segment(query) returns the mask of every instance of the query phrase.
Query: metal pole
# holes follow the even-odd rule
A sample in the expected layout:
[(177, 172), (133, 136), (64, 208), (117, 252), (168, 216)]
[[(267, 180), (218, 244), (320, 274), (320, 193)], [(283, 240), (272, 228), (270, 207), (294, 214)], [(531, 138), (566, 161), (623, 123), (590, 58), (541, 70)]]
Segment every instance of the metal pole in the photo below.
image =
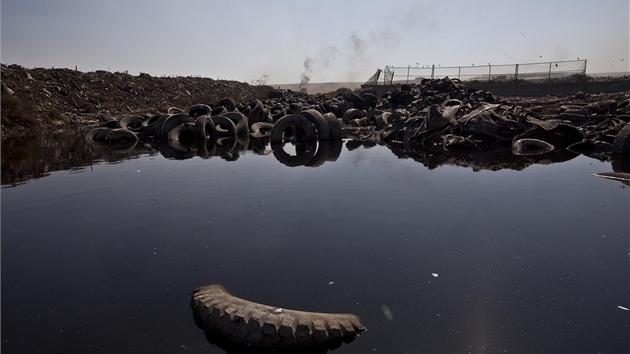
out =
[(488, 80), (491, 80), (491, 66), (492, 65), (488, 64), (489, 68), (489, 75)]
[(519, 64), (516, 64), (515, 67), (515, 96), (518, 96), (518, 72)]
[(435, 66), (433, 63), (432, 68), (431, 75), (431, 79), (434, 79)]
[(407, 79), (406, 83), (409, 83), (409, 79), (410, 65), (408, 65)]

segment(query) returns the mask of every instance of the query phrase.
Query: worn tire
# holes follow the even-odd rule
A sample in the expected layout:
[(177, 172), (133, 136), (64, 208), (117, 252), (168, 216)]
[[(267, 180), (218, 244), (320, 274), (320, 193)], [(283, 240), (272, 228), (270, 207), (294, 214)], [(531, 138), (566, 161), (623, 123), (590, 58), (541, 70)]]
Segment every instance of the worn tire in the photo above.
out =
[(311, 141), (316, 141), (318, 135), (315, 126), (304, 116), (296, 114), (291, 114), (283, 117), (276, 123), (275, 123), (271, 133), (270, 139), (271, 143), (282, 143), (285, 130), (292, 126), (296, 128), (296, 132), (298, 135), (298, 140)]
[(314, 109), (308, 109), (301, 112), (299, 114), (305, 117), (314, 125), (317, 130), (318, 136), (318, 140), (331, 140), (331, 132), (330, 127), (327, 120), (322, 114), (322, 113)]
[(612, 153), (620, 155), (630, 155), (630, 123), (625, 123), (625, 124), (618, 133), (613, 143)]
[(219, 115), (221, 116), (211, 117), (215, 126), (215, 130), (217, 135), (230, 136), (237, 136), (237, 130), (236, 126), (232, 120), (225, 116)]

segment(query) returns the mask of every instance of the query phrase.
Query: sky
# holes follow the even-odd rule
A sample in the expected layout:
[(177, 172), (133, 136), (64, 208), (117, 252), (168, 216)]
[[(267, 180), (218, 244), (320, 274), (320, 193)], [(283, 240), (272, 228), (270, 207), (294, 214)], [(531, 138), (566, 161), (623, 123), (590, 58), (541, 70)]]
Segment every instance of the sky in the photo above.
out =
[(298, 83), (306, 78), (312, 82), (364, 82), (379, 68), (390, 66), (458, 66), (527, 63), (587, 59), (587, 73), (628, 72), (630, 60), (630, 6), (628, 0), (396, 0), (380, 1), (358, 0), (250, 0), (1, 0), (1, 62), (6, 65), (18, 64), (28, 68), (70, 68), (85, 72), (99, 70), (117, 71), (137, 75), (141, 72), (156, 76), (199, 76), (252, 83), (259, 79), (271, 84)]

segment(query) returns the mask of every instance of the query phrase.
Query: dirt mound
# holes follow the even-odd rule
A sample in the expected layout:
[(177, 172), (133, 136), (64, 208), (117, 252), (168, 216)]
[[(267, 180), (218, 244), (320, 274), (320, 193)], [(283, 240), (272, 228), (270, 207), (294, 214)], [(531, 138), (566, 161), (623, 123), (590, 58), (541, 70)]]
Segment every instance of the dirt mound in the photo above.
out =
[(120, 72), (96, 71), (86, 73), (69, 69), (49, 69), (39, 68), (29, 69), (15, 65), (1, 65), (2, 97), (2, 133), (18, 132), (41, 126), (55, 126), (82, 125), (96, 123), (100, 115), (113, 116), (132, 113), (151, 113), (164, 112), (171, 106), (183, 107), (198, 103), (214, 103), (225, 97), (229, 97), (238, 102), (242, 102), (267, 96), (273, 88), (266, 86), (252, 86), (245, 83), (199, 77), (154, 77), (148, 74), (141, 73), (135, 76)]

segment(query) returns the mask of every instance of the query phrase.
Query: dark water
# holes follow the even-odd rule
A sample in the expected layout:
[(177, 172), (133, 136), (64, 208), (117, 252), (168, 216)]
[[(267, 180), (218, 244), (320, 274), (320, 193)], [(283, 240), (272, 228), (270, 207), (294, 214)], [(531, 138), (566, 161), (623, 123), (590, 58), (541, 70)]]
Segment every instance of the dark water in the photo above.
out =
[[(318, 162), (311, 147), (285, 147), (288, 153), (307, 151), (307, 158), (290, 157), (258, 148), (213, 157), (204, 159), (193, 153), (168, 157), (148, 147), (130, 153), (99, 150), (60, 138), (58, 144), (71, 144), (72, 149), (53, 144), (20, 159), (3, 145), (2, 234), (2, 353), (224, 353), (208, 342), (193, 320), (189, 295), (196, 286), (220, 283), (236, 296), (280, 307), (311, 311), (355, 313), (369, 330), (334, 353), (622, 353), (630, 351), (629, 283), (630, 279), (629, 241), (630, 235), (628, 186), (597, 177), (592, 174), (614, 170), (610, 163), (583, 156), (523, 160), (506, 158), (505, 152), (451, 157), (432, 152), (413, 152), (346, 142), (342, 145), (326, 146)], [(40, 166), (36, 174), (23, 166)], [(55, 159), (70, 162), (57, 167)], [(384, 305), (394, 317), (385, 316)]]

